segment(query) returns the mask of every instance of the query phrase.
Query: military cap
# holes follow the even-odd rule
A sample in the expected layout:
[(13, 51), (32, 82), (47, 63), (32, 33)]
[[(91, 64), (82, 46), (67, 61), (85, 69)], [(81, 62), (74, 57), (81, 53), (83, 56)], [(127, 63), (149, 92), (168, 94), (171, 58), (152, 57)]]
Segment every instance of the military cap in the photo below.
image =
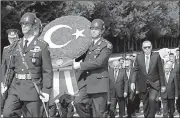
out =
[(36, 19), (37, 19), (36, 14), (31, 12), (28, 12), (26, 13), (21, 17), (20, 24), (23, 23), (29, 23), (33, 24), (37, 22)]
[(99, 19), (94, 19), (91, 24), (90, 29), (92, 28), (105, 29), (105, 25), (103, 20)]
[(18, 34), (19, 30), (15, 29), (9, 29), (5, 32), (7, 33), (9, 38), (13, 38), (18, 37)]

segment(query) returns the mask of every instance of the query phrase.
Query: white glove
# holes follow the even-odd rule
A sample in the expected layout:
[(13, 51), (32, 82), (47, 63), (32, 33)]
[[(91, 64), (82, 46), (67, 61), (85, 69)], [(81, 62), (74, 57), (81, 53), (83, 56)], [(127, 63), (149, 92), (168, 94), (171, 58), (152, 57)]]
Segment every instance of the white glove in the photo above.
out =
[[(43, 102), (48, 102), (49, 101), (49, 94), (41, 92), (42, 95), (39, 96), (40, 98)], [(43, 96), (42, 96), (43, 95)]]
[(134, 93), (135, 87), (135, 83), (131, 83), (131, 89)]
[(73, 68), (76, 69), (77, 69), (81, 68), (80, 64), (82, 61), (82, 60), (78, 62), (75, 62), (75, 59), (73, 63)]
[(56, 99), (55, 102), (56, 104), (59, 103), (59, 99)]
[(127, 96), (127, 93), (125, 91), (124, 93), (124, 98), (128, 97)]
[(1, 94), (5, 94), (3, 93), (7, 90), (7, 86), (6, 88), (2, 82), (1, 84)]

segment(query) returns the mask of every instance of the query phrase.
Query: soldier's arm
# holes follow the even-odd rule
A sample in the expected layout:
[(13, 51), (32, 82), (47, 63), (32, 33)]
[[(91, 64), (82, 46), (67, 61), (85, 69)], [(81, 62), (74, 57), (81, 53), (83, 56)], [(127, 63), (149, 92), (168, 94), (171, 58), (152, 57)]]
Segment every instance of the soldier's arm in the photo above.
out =
[(104, 47), (97, 58), (93, 60), (90, 60), (83, 62), (80, 63), (81, 69), (82, 70), (93, 70), (94, 69), (103, 67), (104, 64), (107, 63), (112, 52), (112, 49), (105, 47)]
[(4, 80), (4, 76), (6, 72), (7, 68), (7, 62), (6, 64), (5, 54), (6, 52), (5, 51), (6, 49), (4, 47), (3, 51), (1, 64), (2, 72), (2, 83)]
[(53, 71), (50, 55), (50, 53), (48, 49), (48, 44), (45, 44), (44, 48), (42, 50), (42, 71), (43, 81), (43, 85), (42, 92), (44, 92), (50, 94), (52, 87), (53, 75)]

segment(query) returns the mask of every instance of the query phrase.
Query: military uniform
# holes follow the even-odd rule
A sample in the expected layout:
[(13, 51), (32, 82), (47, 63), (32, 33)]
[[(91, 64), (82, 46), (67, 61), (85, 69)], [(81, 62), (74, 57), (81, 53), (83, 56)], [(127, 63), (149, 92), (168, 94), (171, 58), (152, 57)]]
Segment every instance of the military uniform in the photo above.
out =
[[(31, 42), (29, 45), (25, 50), (23, 55), (29, 67), (30, 72), (32, 73), (32, 77), (31, 78), (28, 70), (27, 70), (25, 65), (20, 54), (20, 52), (18, 46), (16, 46), (16, 48), (13, 54), (14, 68), (15, 76), (12, 83), (8, 93), (9, 94), (7, 99), (5, 105), (3, 116), (7, 117), (14, 116), (20, 116), (20, 111), (23, 105), (27, 108), (26, 113), (24, 113), (25, 116), (30, 117), (39, 117), (40, 107), (40, 101), (39, 96), (35, 88), (31, 79), (33, 78), (35, 82), (39, 88), (43, 92), (50, 94), (52, 86), (53, 73), (52, 68), (50, 53), (48, 49), (48, 45), (46, 42), (39, 40), (36, 36)], [(19, 43), (19, 44), (22, 50), (23, 48), (23, 41), (22, 39)]]
[(81, 81), (81, 85), (83, 85), (83, 94), (80, 93), (80, 97), (83, 98), (87, 97), (87, 96), (92, 100), (93, 116), (94, 117), (103, 117), (105, 110), (106, 103), (107, 99), (107, 93), (109, 89), (108, 69), (108, 61), (110, 56), (112, 52), (112, 44), (106, 40), (102, 38), (100, 38), (95, 44), (95, 45), (92, 44), (87, 52), (83, 63), (82, 61), (80, 64), (80, 70), (84, 72), (82, 73), (86, 73)]

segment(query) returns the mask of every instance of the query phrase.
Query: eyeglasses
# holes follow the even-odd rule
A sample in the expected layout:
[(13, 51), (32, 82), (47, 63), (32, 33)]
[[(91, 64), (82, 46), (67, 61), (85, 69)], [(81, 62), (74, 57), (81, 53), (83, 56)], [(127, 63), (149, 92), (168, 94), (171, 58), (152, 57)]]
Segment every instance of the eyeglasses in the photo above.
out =
[(142, 48), (146, 49), (148, 48), (149, 50), (151, 47), (152, 46), (147, 46)]

